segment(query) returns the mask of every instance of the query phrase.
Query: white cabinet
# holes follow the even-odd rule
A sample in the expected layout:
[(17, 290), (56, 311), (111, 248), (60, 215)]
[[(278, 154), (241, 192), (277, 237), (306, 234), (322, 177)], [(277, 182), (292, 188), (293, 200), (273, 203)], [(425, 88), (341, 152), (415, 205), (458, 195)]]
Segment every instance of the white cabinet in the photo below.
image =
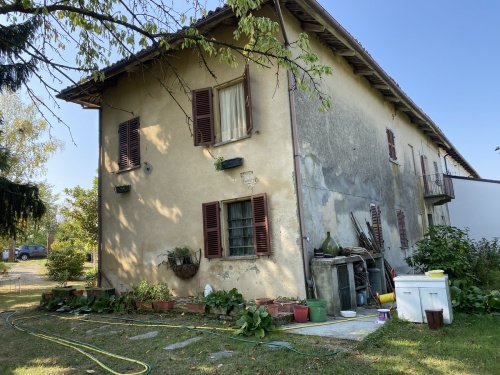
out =
[(453, 319), (450, 294), (448, 284), (448, 276), (442, 277), (416, 276), (398, 276), (394, 278), (398, 315), (401, 319), (420, 323), (427, 322), (425, 310), (443, 309), (443, 320), (445, 324), (450, 324)]

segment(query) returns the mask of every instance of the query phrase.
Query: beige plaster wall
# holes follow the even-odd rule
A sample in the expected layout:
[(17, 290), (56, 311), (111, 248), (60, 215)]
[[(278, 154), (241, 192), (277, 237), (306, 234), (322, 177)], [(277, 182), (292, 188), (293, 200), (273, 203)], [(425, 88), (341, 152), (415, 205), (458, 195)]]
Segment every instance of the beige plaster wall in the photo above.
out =
[[(318, 53), (322, 62), (332, 66), (334, 73), (322, 82), (322, 88), (332, 96), (332, 108), (327, 114), (318, 113), (316, 104), (312, 104), (299, 94), (296, 103), (306, 211), (306, 231), (304, 235), (310, 238), (311, 248), (320, 247), (327, 231), (331, 231), (343, 246), (357, 246), (358, 242), (350, 216), (351, 211), (365, 228), (364, 220), (371, 221), (369, 210), (371, 202), (380, 206), (386, 259), (401, 272), (409, 271), (404, 258), (409, 255), (415, 242), (421, 238), (427, 226), (427, 214), (432, 214), (435, 224), (450, 224), (447, 205), (435, 207), (424, 202), (420, 155), (427, 155), (430, 173), (434, 173), (433, 161), (437, 162), (441, 172), (445, 172), (442, 166), (444, 153), (412, 123), (404, 113), (396, 111), (392, 103), (385, 100), (378, 90), (374, 89), (364, 77), (354, 74), (351, 66), (340, 56), (336, 55), (313, 34), (309, 34), (312, 48)], [(411, 248), (402, 250), (397, 223), (396, 209), (402, 209), (406, 216), (406, 227)], [(389, 158), (386, 128), (392, 129), (395, 135), (397, 162), (392, 162)], [(290, 40), (295, 40), (300, 30), (300, 25), (290, 13), (285, 13)]]
[[(281, 71), (277, 88), (276, 70), (260, 70), (253, 63), (250, 67), (254, 130), (250, 138), (214, 147), (193, 147), (192, 127), (185, 114), (191, 115), (190, 96), (182, 92), (169, 63), (184, 80), (186, 87), (193, 89), (217, 85), (242, 76), (244, 65), (240, 59), (238, 67), (233, 69), (213, 58), (208, 58), (208, 63), (218, 79), (213, 78), (202, 65), (196, 53), (187, 51), (172, 55), (168, 61), (161, 61), (147, 69), (133, 72), (106, 91), (102, 108), (103, 156), (102, 190), (103, 204), (103, 248), (102, 261), (105, 278), (119, 290), (126, 290), (144, 278), (168, 283), (177, 296), (199, 293), (208, 282), (216, 289), (238, 288), (246, 298), (286, 295), (305, 297), (303, 269), (298, 225), (290, 128), (289, 102), (286, 87), (286, 77)], [(189, 281), (180, 280), (165, 265), (157, 266), (167, 258), (162, 255), (174, 247), (185, 245), (194, 250), (203, 249), (202, 203), (235, 199), (265, 192), (268, 197), (272, 255), (268, 257), (252, 257), (248, 259), (202, 259), (199, 273)], [(117, 174), (118, 138), (118, 124), (139, 115), (141, 124), (141, 162), (152, 165), (152, 172), (148, 175), (143, 168)], [(244, 166), (220, 172), (215, 170), (213, 157), (244, 157)], [(117, 195), (112, 187), (131, 183), (131, 193)], [(181, 109), (161, 84), (173, 87), (173, 94)]]

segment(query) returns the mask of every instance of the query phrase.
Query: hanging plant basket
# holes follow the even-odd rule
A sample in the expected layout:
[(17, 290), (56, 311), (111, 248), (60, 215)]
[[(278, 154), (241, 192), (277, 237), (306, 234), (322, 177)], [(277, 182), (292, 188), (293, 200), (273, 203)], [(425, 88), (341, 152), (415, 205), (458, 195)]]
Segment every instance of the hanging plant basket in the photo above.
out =
[(184, 280), (189, 279), (195, 276), (198, 271), (201, 258), (201, 249), (199, 250), (199, 254), (197, 255), (191, 252), (188, 248), (184, 247), (179, 247), (167, 253), (167, 260), (162, 262), (160, 264), (166, 264), (168, 268), (172, 269), (176, 276)]
[(193, 277), (198, 271), (199, 267), (199, 261), (198, 263), (175, 265), (171, 266), (171, 267), (173, 271), (176, 275), (177, 276), (182, 279), (189, 279)]

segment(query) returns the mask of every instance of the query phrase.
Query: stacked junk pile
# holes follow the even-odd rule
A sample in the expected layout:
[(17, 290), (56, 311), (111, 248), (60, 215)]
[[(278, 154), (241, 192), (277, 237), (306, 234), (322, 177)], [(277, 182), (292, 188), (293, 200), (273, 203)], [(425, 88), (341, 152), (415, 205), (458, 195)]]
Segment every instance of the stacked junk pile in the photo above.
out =
[(357, 307), (369, 305), (378, 307), (378, 322), (383, 323), (391, 317), (390, 309), (395, 307), (396, 297), (398, 301), (398, 316), (403, 319), (416, 322), (427, 322), (430, 328), (440, 328), (445, 323), (451, 323), (452, 318), (450, 298), (446, 275), (438, 274), (422, 276), (397, 276), (394, 270), (384, 258), (381, 238), (377, 234), (378, 227), (366, 221), (366, 233), (355, 216), (351, 213), (351, 219), (359, 241), (359, 247), (341, 247), (335, 239), (328, 233), (320, 248), (314, 250), (314, 258), (310, 261), (314, 284), (314, 293), (320, 300), (324, 300), (326, 313), (332, 316), (355, 317)]

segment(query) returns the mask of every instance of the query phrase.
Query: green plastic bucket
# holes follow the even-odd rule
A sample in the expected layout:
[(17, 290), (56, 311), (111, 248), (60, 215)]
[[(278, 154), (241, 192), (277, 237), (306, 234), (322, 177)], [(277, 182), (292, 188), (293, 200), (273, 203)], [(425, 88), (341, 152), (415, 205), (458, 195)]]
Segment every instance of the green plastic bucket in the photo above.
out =
[(308, 307), (321, 307), (326, 308), (327, 304), (325, 299), (307, 299), (306, 302)]
[(327, 312), (326, 307), (310, 306), (309, 309), (309, 317), (311, 322), (325, 322), (327, 319)]

